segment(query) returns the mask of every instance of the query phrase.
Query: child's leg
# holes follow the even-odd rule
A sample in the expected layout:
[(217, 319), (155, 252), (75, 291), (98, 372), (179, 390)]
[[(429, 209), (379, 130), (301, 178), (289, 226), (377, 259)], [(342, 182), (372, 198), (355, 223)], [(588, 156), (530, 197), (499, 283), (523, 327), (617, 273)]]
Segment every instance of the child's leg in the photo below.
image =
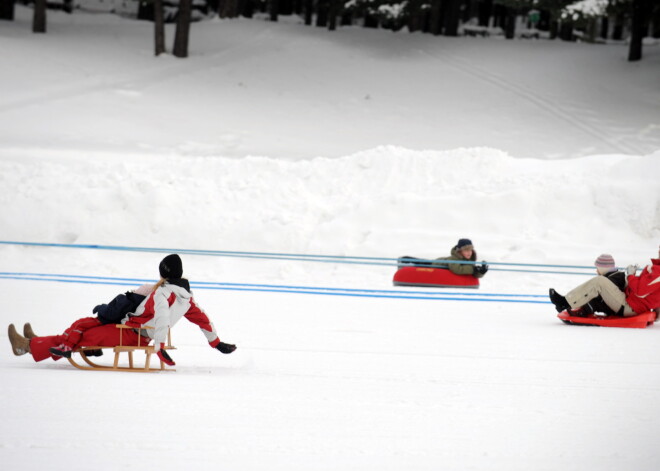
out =
[(66, 329), (64, 334), (67, 339), (62, 343), (72, 349), (75, 349), (81, 340), (84, 332), (94, 327), (97, 327), (101, 325), (101, 321), (96, 317), (88, 317), (79, 319), (73, 323), (70, 327)]

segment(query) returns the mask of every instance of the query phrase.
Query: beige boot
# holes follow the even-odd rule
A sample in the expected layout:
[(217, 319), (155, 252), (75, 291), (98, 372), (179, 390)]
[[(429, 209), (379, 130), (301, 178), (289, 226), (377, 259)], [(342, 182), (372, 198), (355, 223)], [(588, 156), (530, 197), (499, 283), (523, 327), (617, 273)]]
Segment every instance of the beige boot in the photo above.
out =
[(23, 333), (24, 337), (30, 340), (35, 337), (37, 337), (37, 336), (32, 329), (31, 324), (27, 322), (24, 326)]
[(9, 340), (12, 346), (13, 353), (18, 356), (23, 355), (30, 352), (30, 344), (29, 340), (19, 334), (16, 330), (14, 325), (10, 323), (8, 330), (8, 334)]

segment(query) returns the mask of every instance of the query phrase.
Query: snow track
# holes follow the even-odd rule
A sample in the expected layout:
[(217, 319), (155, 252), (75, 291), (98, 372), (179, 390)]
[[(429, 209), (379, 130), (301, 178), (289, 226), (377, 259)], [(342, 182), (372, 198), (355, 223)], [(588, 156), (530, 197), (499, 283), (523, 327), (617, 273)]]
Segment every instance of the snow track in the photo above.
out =
[(531, 104), (541, 111), (550, 115), (570, 126), (581, 131), (600, 142), (608, 143), (609, 152), (640, 155), (660, 146), (660, 141), (642, 145), (636, 143), (628, 137), (621, 137), (614, 133), (611, 127), (604, 126), (603, 119), (596, 119), (598, 113), (591, 109), (579, 108), (577, 103), (571, 101), (565, 105), (560, 104), (562, 97), (555, 95), (554, 97), (546, 96), (546, 91), (536, 85), (532, 87), (524, 84), (519, 80), (515, 80), (515, 74), (504, 76), (492, 71), (487, 68), (476, 65), (473, 60), (463, 58), (445, 49), (440, 49), (440, 53), (425, 51), (426, 55), (447, 65), (462, 73), (505, 92), (513, 97)]

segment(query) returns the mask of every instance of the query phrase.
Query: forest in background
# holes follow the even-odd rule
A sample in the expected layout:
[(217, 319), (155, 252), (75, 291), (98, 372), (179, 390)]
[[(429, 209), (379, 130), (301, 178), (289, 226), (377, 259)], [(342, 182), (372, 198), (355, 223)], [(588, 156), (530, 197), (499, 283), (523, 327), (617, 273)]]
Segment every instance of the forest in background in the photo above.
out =
[[(63, 10), (72, 13), (77, 9), (93, 7), (154, 22), (155, 28), (155, 55), (165, 53), (164, 23), (175, 21), (177, 25), (172, 54), (177, 57), (187, 57), (191, 23), (209, 16), (229, 18), (264, 16), (271, 21), (278, 21), (279, 16), (297, 15), (305, 25), (327, 28), (333, 32), (342, 26), (357, 26), (449, 36), (501, 36), (507, 39), (517, 38), (574, 41), (578, 40), (594, 43), (609, 41), (627, 41), (629, 45), (628, 61), (641, 60), (645, 38), (660, 39), (660, 2), (653, 0), (396, 0), (27, 0), (20, 1), (34, 7), (32, 30), (36, 33), (45, 33), (47, 29), (46, 11), (50, 8)], [(13, 21), (16, 0), (0, 0), (0, 19)]]

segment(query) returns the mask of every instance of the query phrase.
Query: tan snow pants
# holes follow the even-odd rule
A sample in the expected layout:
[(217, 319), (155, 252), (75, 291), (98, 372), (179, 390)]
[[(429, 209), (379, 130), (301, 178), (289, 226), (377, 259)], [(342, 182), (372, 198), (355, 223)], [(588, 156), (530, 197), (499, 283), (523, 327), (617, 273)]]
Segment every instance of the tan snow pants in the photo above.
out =
[(631, 316), (636, 314), (626, 301), (625, 293), (620, 290), (614, 283), (604, 276), (596, 276), (567, 293), (565, 297), (572, 309), (576, 309), (586, 304), (593, 299), (600, 296), (603, 300), (614, 312), (618, 312), (623, 305), (623, 316)]

